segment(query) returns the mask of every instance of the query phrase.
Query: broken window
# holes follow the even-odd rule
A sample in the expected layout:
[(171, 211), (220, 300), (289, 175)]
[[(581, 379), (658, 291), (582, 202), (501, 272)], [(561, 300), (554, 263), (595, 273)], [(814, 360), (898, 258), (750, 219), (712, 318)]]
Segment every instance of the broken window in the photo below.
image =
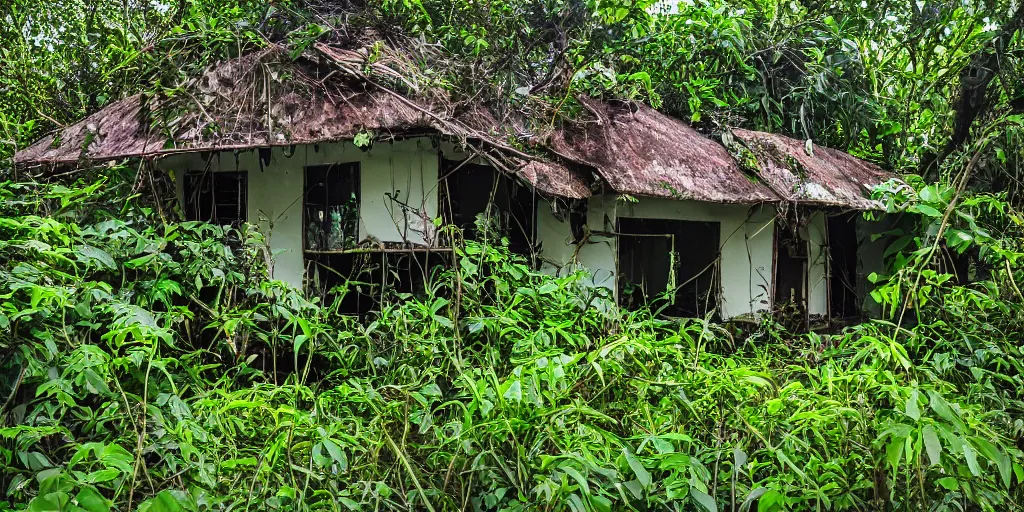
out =
[(355, 247), (358, 241), (360, 168), (358, 163), (312, 166), (306, 167), (305, 175), (304, 202), (305, 250), (318, 252), (341, 251)]
[[(686, 317), (703, 317), (718, 307), (718, 267), (720, 240), (720, 223), (658, 219), (618, 218), (619, 280), (618, 284), (620, 303), (627, 308), (651, 305), (662, 308), (665, 315)], [(664, 298), (664, 303), (655, 301)]]
[(229, 172), (216, 172), (208, 171), (186, 173), (184, 179), (184, 208), (187, 220), (202, 221), (220, 225), (237, 225), (247, 220), (247, 173), (243, 171)]
[(773, 291), (773, 302), (776, 314), (790, 330), (797, 332), (806, 330), (808, 320), (807, 315), (807, 281), (809, 257), (809, 244), (796, 233), (795, 222), (786, 222), (780, 219), (775, 224), (775, 255)]
[(442, 186), (441, 203), (446, 221), (460, 228), (465, 238), (481, 240), (498, 236), (507, 238), (510, 250), (516, 253), (527, 255), (532, 254), (535, 236), (535, 212), (533, 191), (513, 178), (489, 166), (444, 160), (442, 166)]
[(827, 228), (829, 264), (829, 305), (830, 316), (839, 319), (851, 319), (860, 316), (860, 304), (857, 291), (857, 251), (858, 247), (856, 229), (856, 213), (840, 215), (827, 217)]

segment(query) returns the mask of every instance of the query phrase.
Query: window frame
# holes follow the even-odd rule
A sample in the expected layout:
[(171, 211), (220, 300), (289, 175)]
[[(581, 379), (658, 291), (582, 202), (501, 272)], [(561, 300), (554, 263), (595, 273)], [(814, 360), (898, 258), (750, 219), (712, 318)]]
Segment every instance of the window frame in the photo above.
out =
[[(721, 313), (721, 221), (707, 220), (652, 218), (620, 216), (616, 220), (617, 249), (616, 254), (616, 294), (619, 304), (623, 306), (628, 296), (624, 295), (625, 284), (636, 278), (626, 271), (625, 266), (635, 267), (630, 254), (654, 254), (654, 250), (629, 247), (624, 244), (626, 239), (635, 239), (637, 244), (643, 244), (645, 239), (669, 238), (669, 249), (677, 255), (674, 268), (672, 268), (673, 257), (668, 256), (669, 271), (675, 274), (676, 293), (666, 309), (676, 316), (704, 317), (712, 309), (718, 317)], [(697, 234), (706, 233), (712, 238), (703, 245), (714, 249), (709, 262), (701, 268), (692, 267), (695, 274), (685, 276), (679, 256), (687, 247), (687, 239), (685, 235), (688, 230), (695, 230)], [(689, 310), (681, 304), (685, 293), (683, 286), (688, 280), (699, 280), (707, 272), (711, 272), (710, 278), (695, 296), (705, 298), (705, 305)], [(636, 306), (653, 304), (658, 295), (666, 291), (673, 280), (670, 273), (666, 278), (665, 290), (652, 293), (646, 290), (642, 291), (643, 303)], [(645, 223), (649, 225), (639, 230)], [(692, 255), (695, 251), (686, 251)]]
[[(303, 167), (302, 222), (302, 249), (304, 254), (341, 254), (352, 249), (359, 242), (362, 205), (362, 191), (361, 161), (341, 162), (328, 164), (308, 165)], [(310, 195), (314, 188), (321, 185), (310, 183), (310, 171), (316, 172), (321, 170), (325, 172), (325, 179), (330, 179), (331, 172), (347, 172), (349, 177), (349, 183), (340, 190), (343, 196), (346, 188), (355, 204), (354, 216), (351, 220), (353, 224), (352, 232), (346, 233), (346, 240), (352, 240), (350, 247), (331, 248), (328, 243), (322, 244), (326, 247), (310, 247), (310, 219), (311, 207), (315, 208), (319, 203), (310, 204)], [(326, 210), (336, 206), (343, 207), (343, 204), (335, 204), (331, 202), (330, 191), (326, 191), (325, 201), (320, 205)], [(322, 223), (321, 230), (328, 221), (328, 217), (318, 220)]]
[[(187, 220), (205, 222), (218, 225), (229, 225), (236, 226), (248, 221), (248, 171), (239, 170), (235, 171), (215, 171), (209, 169), (201, 171), (187, 171), (183, 178), (183, 209)], [(220, 202), (216, 196), (218, 182), (224, 182), (230, 180), (238, 184), (235, 202)], [(200, 199), (205, 192), (202, 185), (209, 185), (210, 205), (209, 218), (202, 218), (202, 203), (205, 201)], [(218, 213), (222, 206), (235, 208), (236, 216), (227, 222), (221, 222)]]

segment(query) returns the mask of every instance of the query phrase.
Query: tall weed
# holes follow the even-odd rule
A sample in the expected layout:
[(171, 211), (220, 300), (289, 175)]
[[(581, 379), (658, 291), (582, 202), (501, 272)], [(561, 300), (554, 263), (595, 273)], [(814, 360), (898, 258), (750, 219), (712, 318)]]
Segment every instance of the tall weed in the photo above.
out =
[(340, 314), (336, 303), (322, 302), (264, 277), (264, 243), (258, 231), (162, 220), (161, 212), (133, 192), (130, 174), (117, 167), (72, 184), (3, 183), (0, 195), (0, 510), (530, 510), (1020, 510), (1024, 469), (1018, 306), (989, 290), (937, 284), (920, 322), (910, 328), (883, 321), (864, 323), (838, 335), (793, 335), (767, 319), (751, 334), (701, 320), (665, 321), (645, 311), (618, 312), (603, 289), (594, 289), (582, 272), (556, 278), (538, 273), (502, 247), (467, 243), (424, 295), (392, 299), (365, 323)]

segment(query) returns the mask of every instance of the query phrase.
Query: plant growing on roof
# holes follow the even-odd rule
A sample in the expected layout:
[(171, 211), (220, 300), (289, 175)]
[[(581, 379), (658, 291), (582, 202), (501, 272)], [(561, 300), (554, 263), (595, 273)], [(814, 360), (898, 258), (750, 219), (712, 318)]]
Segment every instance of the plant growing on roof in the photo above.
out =
[(357, 147), (365, 150), (369, 148), (372, 144), (374, 135), (372, 131), (366, 130), (361, 130), (353, 137), (353, 144)]

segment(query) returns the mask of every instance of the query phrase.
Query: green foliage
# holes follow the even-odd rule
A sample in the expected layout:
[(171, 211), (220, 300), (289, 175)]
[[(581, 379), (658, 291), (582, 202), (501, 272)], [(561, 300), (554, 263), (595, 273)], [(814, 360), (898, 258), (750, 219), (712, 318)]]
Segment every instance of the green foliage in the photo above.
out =
[(297, 55), (317, 42), (369, 48), (368, 62), (389, 64), (389, 45), (416, 56), (409, 83), (527, 113), (543, 129), (578, 110), (577, 94), (642, 99), (708, 130), (727, 125), (782, 131), (924, 174), (876, 192), (896, 221), (885, 274), (873, 276), (884, 318), (834, 335), (793, 335), (768, 319), (750, 334), (700, 320), (666, 322), (643, 311), (624, 315), (581, 273), (556, 278), (539, 274), (501, 247), (469, 243), (455, 252), (456, 264), (420, 296), (392, 296), (365, 323), (339, 313), (339, 302), (320, 302), (263, 276), (269, 253), (258, 231), (169, 221), (175, 214), (140, 198), (137, 175), (116, 164), (75, 182), (29, 183), (1, 163), (0, 210), (0, 510), (511, 510), (1020, 510), (1024, 477), (1021, 333), (1021, 271), (1019, 35), (997, 49), (1002, 66), (994, 88), (967, 103), (985, 114), (970, 127), (975, 135), (936, 170), (924, 165), (952, 136), (968, 63), (980, 56), (1014, 14), (1008, 2), (981, 0), (950, 5), (934, 2), (566, 1), (558, 0), (327, 2), (308, 1), (38, 2), (15, 0), (0, 7), (0, 159), (43, 134), (136, 91), (175, 97), (185, 79), (212, 62), (275, 43)]
[(1020, 38), (1009, 38), (1006, 48), (987, 48), (1014, 19), (1016, 6), (1000, 0), (976, 0), (948, 6), (940, 2), (896, 3), (883, 1), (801, 2), (728, 0), (571, 2), (556, 0), (505, 0), (494, 2), (439, 2), (421, 0), (385, 3), (381, 15), (412, 33), (440, 43), (451, 55), (465, 56), (473, 65), (450, 67), (450, 80), (468, 95), (484, 94), (549, 119), (573, 114), (571, 96), (578, 94), (633, 98), (647, 101), (673, 115), (715, 130), (723, 125), (744, 126), (788, 134), (852, 151), (894, 167), (916, 169), (938, 153), (950, 136), (963, 90), (960, 74), (981, 54), (999, 52), (1003, 65), (996, 80), (999, 90), (970, 102), (970, 107), (1006, 115), (1019, 111)]
[(456, 252), (457, 263), (420, 296), (395, 297), (365, 323), (262, 277), (264, 247), (258, 233), (193, 223), (163, 223), (158, 212), (127, 193), (133, 180), (119, 167), (102, 177), (70, 184), (4, 183), (0, 224), (0, 307), (6, 328), (0, 342), (0, 398), (4, 398), (0, 433), (0, 491), (13, 509), (43, 510), (404, 509), (462, 510), (592, 510), (672, 508), (695, 510), (892, 510), (1019, 509), (1024, 456), (1017, 445), (1024, 431), (1020, 347), (1004, 333), (1019, 332), (1019, 307), (986, 290), (944, 286), (945, 298), (924, 303), (934, 321), (908, 329), (881, 322), (863, 324), (839, 336), (791, 335), (769, 321), (748, 336), (701, 320), (663, 321), (642, 312), (619, 314), (581, 272), (556, 278), (538, 273), (501, 247), (470, 243)]

